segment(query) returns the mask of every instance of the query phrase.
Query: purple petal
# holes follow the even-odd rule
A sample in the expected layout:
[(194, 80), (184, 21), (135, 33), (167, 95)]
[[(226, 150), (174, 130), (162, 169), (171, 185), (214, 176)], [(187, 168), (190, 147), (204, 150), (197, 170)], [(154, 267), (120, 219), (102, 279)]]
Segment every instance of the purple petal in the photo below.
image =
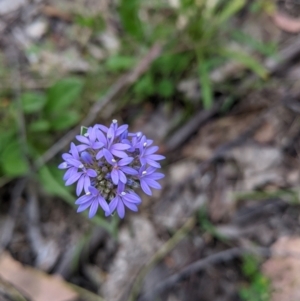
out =
[(130, 148), (131, 146), (127, 144), (119, 143), (115, 143), (117, 144), (113, 144), (111, 148), (112, 151), (112, 149), (117, 150), (126, 150)]
[(72, 174), (77, 173), (78, 169), (76, 167), (72, 167), (68, 169), (65, 174), (63, 178), (64, 181), (68, 180)]
[(129, 157), (121, 159), (118, 163), (118, 166), (124, 166), (129, 164), (135, 159), (131, 157)]
[(164, 174), (160, 173), (153, 173), (152, 175), (151, 173), (151, 178), (154, 180), (158, 180), (163, 178), (166, 176)]
[(149, 175), (153, 173), (157, 170), (157, 168), (150, 166), (149, 167), (148, 166), (146, 170), (147, 174), (148, 175)]
[(99, 130), (96, 131), (96, 136), (99, 142), (104, 143), (102, 144), (107, 145), (107, 139), (103, 133)]
[(158, 146), (154, 146), (150, 147), (146, 149), (144, 154), (147, 155), (155, 153), (159, 148)]
[(90, 164), (94, 163), (93, 162), (92, 156), (87, 152), (85, 151), (81, 153), (81, 157), (84, 162)]
[(97, 153), (96, 158), (97, 160), (101, 159), (103, 156), (103, 149), (102, 149)]
[(124, 173), (120, 170), (118, 170), (119, 179), (122, 183), (126, 184), (127, 180), (127, 179)]
[(111, 127), (110, 127), (107, 132), (107, 139), (110, 139), (108, 140), (113, 141), (115, 136), (115, 132), (113, 128)]
[(112, 154), (119, 158), (125, 158), (129, 156), (123, 151), (116, 150), (112, 149), (111, 152)]
[(58, 168), (61, 169), (67, 169), (69, 167), (67, 163), (68, 162), (61, 162), (63, 163), (59, 164)]
[[(147, 158), (146, 160), (145, 158), (146, 163), (147, 163), (151, 166), (153, 167), (160, 168), (161, 166), (159, 163), (153, 160)], [(144, 159), (142, 163), (142, 159), (140, 159), (141, 163), (144, 164)]]
[(114, 165), (115, 163), (114, 164), (114, 159), (110, 151), (105, 148), (104, 147), (103, 152), (104, 156), (107, 161), (110, 165)]
[(73, 174), (72, 173), (72, 177), (71, 175), (70, 178), (66, 181), (65, 185), (68, 186), (72, 184), (78, 180), (82, 174), (81, 172), (77, 172)]
[(120, 218), (124, 218), (125, 214), (125, 210), (124, 205), (122, 201), (119, 201), (117, 205), (117, 211)]
[(101, 130), (106, 133), (107, 133), (108, 129), (107, 127), (103, 125), (97, 124), (96, 126)]
[(68, 153), (64, 153), (63, 155), (62, 153), (62, 158), (66, 161), (68, 159), (74, 159), (72, 155)]
[(73, 157), (78, 160), (80, 159), (79, 156), (79, 154), (77, 148), (74, 143), (71, 143), (71, 152)]
[(111, 172), (111, 176), (112, 180), (115, 185), (118, 185), (119, 179), (119, 174), (117, 170), (115, 169), (114, 168)]
[(77, 205), (81, 205), (81, 204), (91, 201), (91, 199), (94, 197), (90, 195), (84, 195), (82, 196), (76, 200), (75, 204)]
[(94, 144), (93, 142), (92, 148), (95, 149), (99, 149), (105, 145), (101, 142), (95, 142)]
[(143, 180), (146, 181), (147, 185), (153, 188), (157, 189), (161, 189), (161, 185), (154, 180), (150, 178), (147, 178)]
[(118, 203), (120, 200), (118, 196), (116, 196), (109, 204), (109, 211), (111, 215), (116, 208), (118, 204)]
[(148, 174), (148, 169), (147, 171), (146, 168), (146, 164), (145, 164), (141, 166), (139, 170), (139, 174), (142, 175), (142, 173), (146, 170), (147, 172)]
[(68, 159), (67, 158), (67, 163), (68, 163), (73, 166), (78, 168), (80, 168), (78, 167), (82, 165), (81, 161), (74, 159), (70, 159), (72, 158)]
[(133, 175), (137, 175), (138, 173), (138, 171), (130, 167), (126, 166), (125, 166), (121, 168), (122, 171), (127, 174)]
[(149, 195), (152, 195), (151, 189), (149, 187), (146, 182), (142, 179), (140, 181), (141, 187), (144, 192)]
[(117, 189), (117, 193), (120, 194), (123, 192), (124, 192), (125, 188), (125, 183), (119, 182), (118, 185)]
[(136, 203), (141, 203), (141, 199), (140, 198), (137, 194), (131, 193), (126, 193), (123, 197), (123, 199), (127, 201), (127, 202)]
[(124, 205), (130, 209), (131, 210), (135, 212), (139, 211), (138, 210), (138, 208), (135, 204), (128, 202), (126, 202), (124, 199)]
[(88, 146), (90, 145), (83, 144), (79, 144), (81, 145), (77, 145), (77, 148), (79, 152), (81, 152), (91, 147)]
[(89, 192), (89, 188), (91, 185), (90, 179), (86, 174), (84, 177), (84, 189), (87, 194)]
[(90, 208), (89, 213), (89, 218), (90, 218), (94, 217), (97, 212), (98, 208), (98, 202), (95, 200), (93, 200), (93, 201)]
[(90, 127), (88, 130), (89, 137), (90, 141), (95, 142), (96, 138), (97, 138), (96, 135), (96, 130), (95, 125), (94, 127)]
[(88, 189), (90, 193), (94, 196), (97, 196), (99, 193), (98, 189), (94, 188), (96, 187), (90, 186), (89, 185)]
[(86, 202), (80, 205), (77, 210), (78, 213), (83, 211), (87, 209), (87, 208), (91, 206), (91, 204), (93, 201), (93, 199), (91, 199), (90, 202)]
[(110, 212), (110, 209), (107, 203), (103, 197), (102, 196), (98, 196), (98, 202), (99, 204), (105, 212)]
[(95, 170), (91, 169), (87, 169), (86, 172), (89, 177), (96, 177), (97, 176), (97, 172)]
[(84, 177), (80, 177), (80, 179), (79, 179), (77, 184), (76, 191), (77, 196), (79, 196), (81, 193), (83, 189), (84, 183)]
[(81, 135), (76, 135), (76, 138), (79, 142), (89, 145), (90, 143), (88, 138)]
[(149, 159), (157, 161), (165, 159), (165, 156), (160, 155), (156, 154), (153, 154), (148, 156)]
[(116, 136), (118, 136), (122, 134), (123, 132), (127, 130), (128, 126), (129, 125), (123, 125), (119, 127), (116, 132)]

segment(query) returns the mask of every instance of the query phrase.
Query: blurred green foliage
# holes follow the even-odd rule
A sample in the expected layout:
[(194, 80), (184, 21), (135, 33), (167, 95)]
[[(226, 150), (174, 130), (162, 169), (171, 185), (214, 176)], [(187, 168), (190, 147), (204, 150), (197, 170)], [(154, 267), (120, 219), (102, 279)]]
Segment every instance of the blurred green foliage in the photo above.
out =
[(249, 281), (249, 285), (245, 286), (241, 288), (239, 293), (242, 300), (247, 301), (270, 301), (270, 284), (268, 279), (261, 273), (259, 268), (260, 266), (260, 262), (258, 258), (252, 255), (247, 255), (243, 257), (242, 267), (242, 271), (244, 275)]
[[(80, 112), (82, 104), (79, 100), (83, 90), (84, 83), (82, 79), (74, 77), (69, 77), (59, 81), (44, 91), (37, 92), (33, 91), (24, 92), (21, 96), (21, 102), (22, 108), (17, 108), (17, 102), (9, 101), (2, 113), (3, 117), (2, 121), (3, 125), (0, 129), (0, 175), (12, 177), (21, 176), (29, 172), (28, 160), (32, 161), (49, 148), (55, 140), (56, 132), (68, 129), (78, 123), (81, 117)], [(27, 140), (29, 153), (29, 158), (25, 158), (24, 150), (24, 146), (20, 145), (17, 123), (18, 109), (23, 112), (26, 123)]]

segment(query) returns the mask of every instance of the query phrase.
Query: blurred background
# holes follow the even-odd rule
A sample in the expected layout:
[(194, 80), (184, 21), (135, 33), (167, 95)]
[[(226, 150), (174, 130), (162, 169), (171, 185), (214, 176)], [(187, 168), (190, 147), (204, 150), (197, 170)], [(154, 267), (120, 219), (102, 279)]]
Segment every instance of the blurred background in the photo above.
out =
[[(300, 122), (300, 0), (90, 0), (0, 0), (0, 300), (26, 301), (104, 301), (291, 301), (300, 300), (299, 154)], [(85, 214), (76, 214), (74, 187), (65, 187), (62, 178), (63, 172), (56, 167), (62, 162), (61, 154), (68, 151), (70, 143), (80, 131), (80, 127), (100, 123), (108, 126), (113, 118), (129, 125), (131, 131), (142, 131), (160, 147), (160, 153), (168, 157), (163, 163), (165, 178), (161, 181), (163, 188), (151, 197), (144, 196), (138, 213), (127, 212), (124, 220), (103, 217), (100, 213), (90, 221)]]

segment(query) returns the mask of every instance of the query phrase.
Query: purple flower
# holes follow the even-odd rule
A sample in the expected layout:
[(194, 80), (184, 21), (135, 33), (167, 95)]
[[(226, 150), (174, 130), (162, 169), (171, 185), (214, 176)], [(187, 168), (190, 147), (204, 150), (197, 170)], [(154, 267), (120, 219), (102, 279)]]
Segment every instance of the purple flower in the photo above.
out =
[(66, 153), (62, 155), (62, 156), (65, 161), (58, 166), (59, 169), (68, 169), (65, 174), (63, 178), (65, 181), (69, 179), (72, 175), (78, 171), (78, 169), (82, 164), (80, 160), (79, 154), (77, 148), (74, 143), (71, 143), (71, 146), (70, 153)]
[[(86, 168), (82, 162), (77, 148), (74, 143), (71, 143), (71, 151), (70, 149), (71, 154), (67, 153), (63, 154), (62, 156), (65, 161), (59, 165), (59, 169), (64, 169), (68, 168), (63, 178), (66, 182), (65, 185), (68, 186), (78, 181), (76, 191), (76, 195), (80, 195), (84, 187), (85, 192), (88, 192), (88, 188), (91, 184), (90, 179), (97, 176), (97, 172), (90, 168)], [(86, 151), (81, 154), (83, 161), (92, 159), (91, 157)], [(78, 171), (79, 168), (82, 171)]]
[(87, 193), (79, 198), (74, 204), (79, 205), (77, 212), (81, 212), (85, 210), (90, 207), (89, 214), (89, 218), (90, 218), (94, 217), (97, 212), (99, 205), (105, 212), (109, 213), (110, 209), (106, 201), (101, 195), (100, 193), (95, 187), (89, 186), (88, 189), (88, 193)]
[(136, 170), (130, 167), (126, 166), (127, 165), (131, 163), (134, 159), (135, 158), (130, 157), (124, 158), (120, 160), (117, 162), (111, 154), (110, 152), (105, 149), (104, 150), (104, 156), (109, 164), (113, 167), (110, 174), (112, 180), (115, 185), (118, 185), (119, 181), (125, 184), (126, 184), (127, 180), (125, 173), (132, 175), (137, 175), (138, 173)]
[(58, 166), (58, 168), (62, 169), (66, 169), (71, 167), (75, 167), (77, 168), (82, 164), (80, 160), (79, 154), (77, 148), (74, 143), (71, 143), (71, 146), (70, 153), (66, 153), (62, 155), (62, 156), (65, 161)]
[(140, 181), (141, 187), (144, 192), (149, 195), (152, 195), (152, 191), (151, 191), (150, 187), (157, 189), (161, 189), (161, 186), (156, 180), (162, 179), (164, 176), (164, 174), (156, 172), (156, 168), (155, 168), (151, 166), (147, 168), (146, 169), (146, 165), (144, 165), (140, 168), (139, 173), (139, 175), (138, 176)]
[(141, 202), (141, 200), (139, 196), (133, 192), (126, 192), (124, 183), (120, 182), (119, 183), (116, 195), (114, 199), (110, 202), (109, 207), (109, 214), (105, 214), (108, 215), (112, 214), (116, 209), (120, 218), (124, 218), (125, 214), (125, 206), (131, 210), (136, 212), (138, 211), (138, 207), (137, 207)]
[[(126, 135), (121, 135), (122, 140), (122, 144), (123, 143), (130, 145), (130, 148), (128, 150), (129, 152), (133, 152), (137, 149), (139, 148), (139, 144), (142, 137), (143, 136), (141, 132), (140, 132), (133, 134), (134, 133), (129, 133), (125, 136)], [(128, 139), (131, 138), (131, 140)]]
[(82, 135), (77, 135), (76, 138), (79, 142), (84, 143), (77, 146), (78, 150), (81, 151), (85, 150), (89, 148), (94, 149), (99, 149), (105, 145), (101, 142), (96, 141), (97, 137), (96, 135), (96, 131), (98, 131), (98, 129), (95, 125), (94, 127), (89, 127), (87, 132), (84, 136)]
[(158, 146), (154, 146), (148, 147), (152, 144), (152, 140), (147, 140), (145, 136), (140, 140), (139, 147), (140, 153), (139, 158), (142, 165), (148, 164), (151, 166), (158, 168), (162, 167), (161, 166), (157, 161), (165, 159), (165, 157), (161, 155), (155, 154), (154, 154), (159, 148)]
[(128, 125), (124, 125), (118, 126), (117, 120), (113, 120), (109, 127), (99, 124), (88, 128), (86, 134), (76, 136), (77, 140), (82, 144), (76, 145), (72, 142), (69, 153), (62, 154), (64, 161), (58, 168), (66, 170), (64, 177), (65, 185), (77, 184), (76, 193), (79, 197), (84, 190), (86, 194), (78, 198), (76, 202), (79, 206), (77, 211), (80, 212), (90, 208), (89, 217), (93, 217), (100, 206), (107, 216), (116, 211), (121, 219), (125, 214), (125, 207), (133, 211), (138, 211), (138, 206), (141, 202), (140, 197), (133, 191), (140, 187), (148, 195), (152, 194), (151, 188), (161, 189), (160, 184), (156, 181), (164, 177), (163, 173), (156, 172), (157, 168), (161, 166), (158, 162), (166, 157), (155, 153), (159, 150), (157, 146), (152, 146), (153, 140), (148, 139), (141, 132), (133, 133), (128, 133)]
[(97, 153), (96, 158), (97, 160), (101, 159), (104, 155), (104, 150), (106, 150), (112, 154), (113, 155), (120, 158), (124, 158), (128, 157), (127, 153), (123, 151), (126, 150), (130, 148), (130, 145), (122, 143), (113, 143), (114, 141), (115, 136), (115, 132), (113, 128), (109, 128), (107, 132), (106, 138), (104, 135), (101, 131), (97, 131), (97, 137), (100, 142), (104, 144), (103, 149), (102, 149)]
[(105, 133), (108, 133), (109, 129), (111, 131), (111, 135), (114, 135), (112, 136), (117, 137), (124, 133), (128, 128), (128, 125), (123, 125), (119, 127), (118, 128), (118, 123), (116, 119), (114, 119), (111, 124), (109, 128), (103, 125), (96, 125), (97, 127)]
[(97, 176), (97, 172), (95, 170), (91, 169), (86, 169), (83, 165), (82, 170), (82, 171), (73, 172), (67, 180), (66, 178), (66, 182), (65, 185), (68, 186), (78, 181), (76, 191), (77, 196), (79, 196), (84, 188), (85, 192), (89, 192), (88, 188), (91, 184), (90, 178), (96, 177)]

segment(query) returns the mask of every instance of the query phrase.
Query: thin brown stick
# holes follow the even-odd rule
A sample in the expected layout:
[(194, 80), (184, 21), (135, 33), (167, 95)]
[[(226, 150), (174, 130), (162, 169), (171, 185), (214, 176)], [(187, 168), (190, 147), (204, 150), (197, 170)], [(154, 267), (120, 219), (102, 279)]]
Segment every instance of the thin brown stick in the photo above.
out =
[[(92, 124), (95, 120), (100, 112), (108, 103), (112, 101), (139, 78), (140, 76), (148, 70), (151, 64), (160, 54), (162, 50), (162, 45), (157, 42), (141, 60), (138, 64), (133, 70), (119, 78), (110, 88), (105, 96), (98, 100), (91, 108), (87, 116), (81, 121), (81, 125), (88, 126)], [(80, 128), (80, 124), (71, 130), (57, 142), (39, 158), (36, 161), (34, 165), (35, 169), (39, 169), (41, 167), (52, 158), (60, 151), (70, 143), (79, 132)]]

